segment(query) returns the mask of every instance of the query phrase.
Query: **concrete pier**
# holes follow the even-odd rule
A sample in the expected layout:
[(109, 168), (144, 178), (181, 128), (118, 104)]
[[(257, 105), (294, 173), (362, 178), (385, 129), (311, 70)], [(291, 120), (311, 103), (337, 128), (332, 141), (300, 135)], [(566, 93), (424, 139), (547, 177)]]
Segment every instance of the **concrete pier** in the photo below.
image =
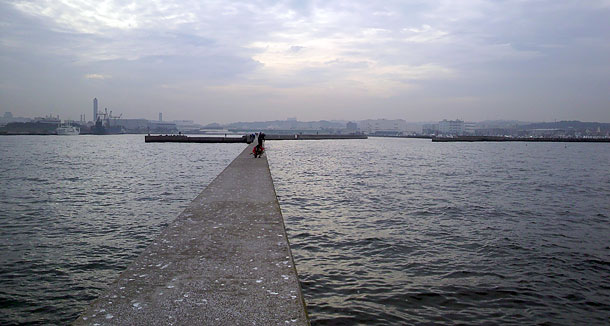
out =
[(255, 159), (250, 153), (254, 145), (250, 145), (213, 181), (205, 189), (120, 276), (76, 321), (75, 325), (309, 325), (308, 319), (285, 229), (266, 157)]

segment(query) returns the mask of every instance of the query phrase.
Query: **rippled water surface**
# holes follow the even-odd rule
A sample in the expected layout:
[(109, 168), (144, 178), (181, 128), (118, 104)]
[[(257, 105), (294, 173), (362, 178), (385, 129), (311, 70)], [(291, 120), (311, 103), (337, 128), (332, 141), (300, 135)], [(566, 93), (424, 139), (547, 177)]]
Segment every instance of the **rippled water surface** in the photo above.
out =
[(373, 138), (368, 140), (281, 142), (268, 142), (267, 152), (312, 324), (317, 325), (459, 324), (472, 325), (607, 325), (610, 318), (610, 150), (609, 144), (563, 143), (433, 143), (427, 140)]
[(69, 324), (150, 242), (171, 221), (243, 150), (244, 144), (145, 144), (143, 135), (119, 135), (111, 136), (0, 136), (0, 325), (27, 324)]

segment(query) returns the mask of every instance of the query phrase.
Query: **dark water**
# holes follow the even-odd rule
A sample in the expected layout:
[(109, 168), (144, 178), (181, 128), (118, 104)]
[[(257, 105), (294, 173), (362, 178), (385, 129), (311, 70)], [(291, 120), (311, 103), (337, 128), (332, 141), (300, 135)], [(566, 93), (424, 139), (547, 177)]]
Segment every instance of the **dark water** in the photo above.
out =
[(115, 136), (0, 136), (0, 325), (27, 324), (69, 324), (140, 253), (168, 222), (172, 221), (243, 148), (244, 144), (145, 144), (143, 135)]
[(308, 309), (313, 325), (397, 325), (609, 325), (610, 318), (610, 146), (606, 144), (518, 143), (432, 143), (428, 140), (374, 139), (363, 141), (268, 142), (267, 151)]
[[(576, 325), (607, 325), (610, 317), (610, 149), (607, 144), (435, 143), (423, 140), (373, 139), (353, 141), (268, 142), (268, 155), (313, 325), (358, 324)], [(107, 136), (47, 137), (0, 137), (0, 324), (69, 324), (154, 238), (244, 147), (240, 144), (144, 144), (142, 136)]]

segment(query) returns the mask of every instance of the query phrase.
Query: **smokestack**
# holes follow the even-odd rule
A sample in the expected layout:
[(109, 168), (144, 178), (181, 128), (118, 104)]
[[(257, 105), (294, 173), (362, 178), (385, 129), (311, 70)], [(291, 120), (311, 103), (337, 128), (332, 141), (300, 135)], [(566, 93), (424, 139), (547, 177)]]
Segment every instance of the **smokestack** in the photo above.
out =
[(98, 111), (98, 102), (97, 98), (94, 98), (93, 101), (93, 122), (97, 121)]

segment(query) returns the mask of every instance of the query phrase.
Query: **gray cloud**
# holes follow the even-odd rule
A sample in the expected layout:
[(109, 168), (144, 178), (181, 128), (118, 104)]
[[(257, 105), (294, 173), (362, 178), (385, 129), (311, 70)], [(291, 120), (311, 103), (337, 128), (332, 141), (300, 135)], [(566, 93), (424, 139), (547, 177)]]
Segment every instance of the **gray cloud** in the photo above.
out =
[(91, 98), (97, 97), (128, 116), (154, 117), (157, 111), (166, 111), (165, 116), (210, 122), (297, 116), (301, 119), (356, 119), (377, 117), (428, 120), (458, 117), (471, 120), (506, 118), (528, 120), (575, 119), (610, 121), (610, 90), (610, 7), (607, 1), (550, 1), (419, 0), (375, 2), (355, 1), (238, 1), (216, 2), (182, 1), (145, 1), (69, 2), (15, 1), (0, 4), (0, 66), (3, 76), (0, 86), (0, 111), (12, 111), (17, 115), (39, 115), (53, 112), (69, 119), (89, 111)]

